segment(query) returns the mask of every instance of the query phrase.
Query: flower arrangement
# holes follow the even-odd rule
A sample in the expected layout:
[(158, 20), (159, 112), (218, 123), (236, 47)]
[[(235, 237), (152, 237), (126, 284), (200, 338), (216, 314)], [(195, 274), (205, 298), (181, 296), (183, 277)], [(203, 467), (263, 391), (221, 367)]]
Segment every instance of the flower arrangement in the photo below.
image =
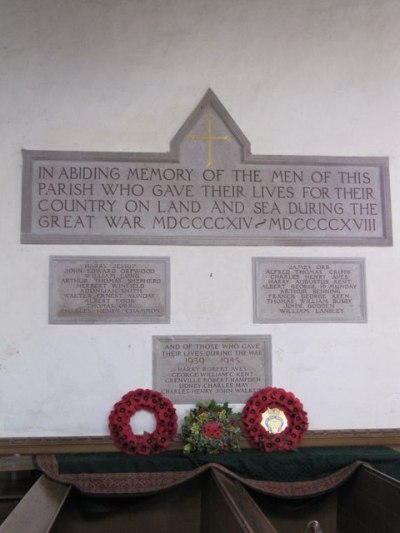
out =
[[(176, 412), (170, 400), (159, 393), (159, 392), (147, 389), (136, 389), (125, 394), (120, 401), (115, 404), (109, 415), (109, 428), (114, 445), (123, 452), (133, 455), (139, 454), (146, 455), (160, 453), (166, 449), (177, 432), (177, 417)], [(145, 433), (142, 435), (135, 435), (132, 430), (130, 423), (132, 416), (138, 411), (143, 409), (153, 413), (156, 419), (156, 429), (151, 433)]]
[(218, 404), (213, 400), (209, 402), (203, 402), (197, 403), (195, 408), (190, 410), (189, 414), (185, 416), (181, 429), (180, 435), (184, 443), (183, 451), (187, 453), (204, 453), (214, 455), (225, 452), (229, 452), (240, 451), (239, 440), (241, 436), (240, 419), (241, 415), (238, 413), (233, 413), (226, 402), (222, 405)]
[(308, 427), (308, 418), (299, 399), (295, 397), (293, 393), (288, 392), (281, 388), (268, 387), (253, 394), (246, 403), (242, 413), (243, 432), (253, 447), (259, 448), (267, 452), (292, 450), (299, 445)]

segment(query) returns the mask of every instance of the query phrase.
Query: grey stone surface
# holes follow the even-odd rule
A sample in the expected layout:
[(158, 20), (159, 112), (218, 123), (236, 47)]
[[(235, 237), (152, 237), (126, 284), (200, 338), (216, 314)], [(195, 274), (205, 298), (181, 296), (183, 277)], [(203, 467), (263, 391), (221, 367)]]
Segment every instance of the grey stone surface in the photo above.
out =
[(49, 309), (49, 323), (55, 324), (144, 323), (170, 323), (170, 273), (169, 258), (154, 257), (148, 258), (138, 257), (50, 256)]
[(365, 270), (365, 260), (360, 258), (298, 258), (253, 258), (253, 300), (254, 322), (262, 323), (317, 322), (345, 322), (354, 323), (367, 321)]
[(202, 335), (200, 336), (185, 336), (153, 337), (153, 387), (178, 404), (190, 404), (201, 401), (214, 399), (219, 402), (242, 403), (246, 402), (253, 392), (272, 384), (271, 357), (271, 336), (248, 335), (228, 336)]
[(347, 157), (280, 156), (251, 155), (249, 142), (210, 89), (171, 141), (170, 153), (124, 153), (102, 152), (24, 151), (21, 243), (60, 243), (242, 245), (392, 245), (388, 158)]

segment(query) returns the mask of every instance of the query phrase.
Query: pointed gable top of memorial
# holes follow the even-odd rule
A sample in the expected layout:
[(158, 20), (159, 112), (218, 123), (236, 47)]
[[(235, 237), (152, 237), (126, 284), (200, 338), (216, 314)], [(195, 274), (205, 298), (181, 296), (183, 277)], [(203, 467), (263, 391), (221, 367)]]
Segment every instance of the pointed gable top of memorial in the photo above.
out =
[(170, 154), (172, 158), (182, 162), (182, 155), (187, 149), (193, 157), (193, 151), (206, 151), (208, 166), (214, 166), (214, 154), (225, 148), (227, 152), (232, 151), (231, 156), (237, 153), (239, 161), (244, 162), (251, 152), (249, 141), (218, 98), (212, 90), (208, 89), (206, 93), (175, 135), (171, 141), (170, 146)]
[(388, 158), (251, 155), (249, 141), (210, 88), (172, 139), (169, 153), (106, 152), (24, 151), (23, 180), (23, 201), (21, 213), (21, 243), (135, 244), (266, 245), (392, 245), (389, 174)]

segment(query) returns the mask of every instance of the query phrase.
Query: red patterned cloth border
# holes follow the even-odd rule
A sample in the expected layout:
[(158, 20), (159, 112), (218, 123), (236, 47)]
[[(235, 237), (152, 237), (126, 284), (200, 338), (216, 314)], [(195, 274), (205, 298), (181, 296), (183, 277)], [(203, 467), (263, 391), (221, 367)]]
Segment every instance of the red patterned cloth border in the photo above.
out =
[(181, 484), (213, 468), (239, 481), (248, 487), (256, 490), (265, 494), (289, 498), (313, 496), (327, 492), (338, 486), (348, 479), (362, 463), (362, 461), (356, 461), (323, 478), (309, 481), (293, 482), (282, 482), (263, 480), (255, 480), (238, 475), (222, 465), (212, 463), (187, 471), (156, 472), (142, 473), (94, 473), (60, 474), (57, 461), (55, 455), (38, 455), (35, 460), (43, 473), (52, 479), (64, 484), (70, 484), (85, 494), (101, 496), (112, 495), (141, 495), (159, 492)]

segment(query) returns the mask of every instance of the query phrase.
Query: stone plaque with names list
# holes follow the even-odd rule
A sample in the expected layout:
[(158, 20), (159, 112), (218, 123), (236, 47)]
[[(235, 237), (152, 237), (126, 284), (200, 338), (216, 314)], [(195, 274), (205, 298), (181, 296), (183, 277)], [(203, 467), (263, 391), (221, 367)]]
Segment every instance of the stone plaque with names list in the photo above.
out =
[(21, 237), (21, 243), (229, 245), (286, 245), (387, 246), (392, 244), (388, 159), (383, 157), (286, 156), (252, 155), (249, 142), (213, 92), (209, 90), (173, 138), (168, 153), (106, 152), (24, 150)]
[(230, 336), (200, 335), (198, 336), (183, 336), (153, 337), (153, 388), (159, 391), (178, 404), (190, 404), (213, 399), (219, 402), (245, 403), (251, 394), (260, 389), (272, 385), (271, 366), (271, 337), (256, 335)]
[(50, 256), (49, 318), (51, 324), (111, 323), (170, 323), (170, 275), (169, 258), (155, 257), (132, 257)]
[(317, 322), (343, 322), (354, 323), (367, 321), (365, 278), (365, 260), (358, 258), (295, 258), (253, 258), (253, 290), (254, 322), (262, 323)]

